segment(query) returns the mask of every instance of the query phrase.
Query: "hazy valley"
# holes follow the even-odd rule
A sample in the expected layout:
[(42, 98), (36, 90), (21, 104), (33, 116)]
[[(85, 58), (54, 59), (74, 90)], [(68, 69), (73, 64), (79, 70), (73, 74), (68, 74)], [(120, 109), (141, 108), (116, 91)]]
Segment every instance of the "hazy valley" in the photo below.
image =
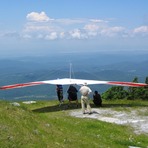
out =
[[(136, 55), (132, 56), (128, 55), (98, 54), (89, 53), (81, 54), (73, 54), (63, 53), (65, 54), (51, 55), (46, 56), (48, 57), (43, 56), (33, 57), (21, 57), (5, 59), (0, 58), (0, 86), (18, 83), (22, 83), (35, 81), (48, 80), (60, 78), (64, 78), (69, 77), (69, 66), (72, 62), (72, 77), (75, 78), (89, 79), (100, 80), (123, 81), (132, 81), (136, 75), (139, 79), (139, 82), (144, 82), (147, 75), (148, 77), (148, 64), (147, 55)], [(51, 85), (42, 85), (38, 86), (17, 89), (7, 90), (0, 90), (0, 98), (5, 99), (24, 99), (26, 100), (34, 98), (35, 99), (54, 99), (56, 96), (55, 90), (55, 86)], [(101, 93), (105, 91), (109, 86), (99, 85), (90, 87), (94, 90), (98, 89), (97, 90)], [(64, 86), (64, 94), (66, 98), (66, 91), (69, 86)]]

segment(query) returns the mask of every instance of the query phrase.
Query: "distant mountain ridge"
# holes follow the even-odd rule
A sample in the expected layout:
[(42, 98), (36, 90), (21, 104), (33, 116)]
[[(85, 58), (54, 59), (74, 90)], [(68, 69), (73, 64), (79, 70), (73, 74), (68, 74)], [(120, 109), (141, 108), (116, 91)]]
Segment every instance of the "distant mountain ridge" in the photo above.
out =
[[(39, 60), (36, 61), (32, 59), (28, 60), (0, 60), (0, 85), (6, 85), (18, 83), (22, 83), (34, 81), (47, 80), (69, 77), (69, 65), (63, 60), (65, 59), (59, 59), (55, 60), (53, 57), (51, 61), (51, 59), (44, 59), (43, 61)], [(73, 66), (72, 77), (74, 78), (89, 79), (100, 80), (123, 81), (132, 81), (136, 75), (138, 77), (140, 82), (144, 82), (145, 78), (148, 74), (148, 60), (140, 61), (129, 61), (117, 62), (109, 64), (110, 63), (106, 64), (101, 63), (97, 64), (97, 59), (95, 62), (91, 60), (90, 59), (88, 63), (82, 62), (83, 58), (82, 61), (75, 62)], [(4, 91), (0, 91), (0, 98), (5, 99), (11, 99), (20, 98), (29, 99), (29, 96), (33, 98), (41, 98), (38, 96), (41, 96), (46, 99), (55, 98), (56, 96), (55, 90), (55, 86), (49, 85), (43, 85), (39, 86), (29, 87), (28, 88), (8, 90)], [(91, 86), (93, 90), (97, 89), (101, 92), (103, 92), (110, 86), (106, 86), (98, 85), (96, 86)], [(65, 88), (65, 96), (66, 94), (67, 85)]]

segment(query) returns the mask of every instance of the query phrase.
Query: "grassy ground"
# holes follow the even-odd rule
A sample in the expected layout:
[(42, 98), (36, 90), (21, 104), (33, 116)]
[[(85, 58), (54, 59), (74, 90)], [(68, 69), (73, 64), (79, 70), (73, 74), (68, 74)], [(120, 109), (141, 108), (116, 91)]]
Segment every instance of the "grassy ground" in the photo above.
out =
[[(144, 148), (148, 148), (148, 135), (142, 134), (138, 135), (134, 134), (133, 129), (127, 126), (113, 124), (100, 121), (92, 119), (81, 119), (69, 116), (69, 111), (72, 109), (81, 109), (75, 107), (74, 103), (69, 109), (67, 107), (66, 101), (60, 108), (57, 101), (39, 101), (35, 104), (22, 104), (20, 101), (20, 106), (14, 106), (9, 103), (11, 102), (0, 101), (0, 147), (3, 148), (65, 148), (119, 148), (127, 148), (130, 146), (135, 146)], [(132, 107), (137, 108), (148, 107), (148, 101), (111, 101), (107, 102), (104, 102), (104, 108), (113, 108), (116, 110), (124, 110)]]

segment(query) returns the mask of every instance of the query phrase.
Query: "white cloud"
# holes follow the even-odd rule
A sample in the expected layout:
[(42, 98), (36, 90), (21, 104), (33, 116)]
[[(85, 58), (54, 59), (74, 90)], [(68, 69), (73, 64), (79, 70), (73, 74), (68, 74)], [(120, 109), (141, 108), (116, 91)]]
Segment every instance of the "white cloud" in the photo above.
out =
[(108, 23), (108, 21), (97, 19), (90, 19), (91, 22), (98, 23)]
[(84, 26), (84, 29), (87, 31), (98, 31), (98, 30), (100, 27), (98, 25), (94, 24), (88, 24)]
[(20, 34), (18, 32), (14, 31), (8, 31), (10, 32), (5, 32), (0, 35), (1, 37), (8, 38), (20, 38)]
[(24, 32), (49, 32), (54, 30), (54, 28), (52, 28), (52, 27), (48, 25), (44, 25), (43, 23), (43, 25), (37, 24), (27, 24), (24, 29)]
[(136, 34), (148, 34), (148, 26), (141, 26), (137, 28), (135, 28), (133, 32)]
[(89, 32), (87, 33), (89, 37), (94, 37), (98, 35), (98, 32)]
[(45, 39), (48, 40), (54, 40), (58, 38), (58, 36), (56, 32), (53, 32), (48, 35), (46, 35)]
[(61, 32), (59, 36), (61, 37), (59, 38), (63, 38), (62, 39), (66, 37), (66, 36), (65, 32)]
[(66, 18), (68, 19), (55, 19), (54, 22), (57, 23), (67, 25), (80, 24), (84, 23), (86, 20), (84, 19), (70, 19)]
[(126, 30), (124, 27), (118, 26), (110, 27), (110, 26), (106, 24), (102, 25), (104, 24), (99, 25), (101, 24), (88, 24), (84, 26), (84, 30), (86, 31), (89, 36), (95, 36), (99, 35), (103, 36), (112, 37), (123, 34), (122, 36), (126, 33), (123, 33), (127, 31)]
[(84, 29), (88, 37), (93, 37), (97, 36), (100, 29), (101, 29), (100, 25), (94, 24), (86, 24), (83, 29)]
[(88, 37), (84, 31), (83, 33), (83, 30), (78, 29), (74, 29), (74, 30), (69, 32), (69, 33), (73, 40), (74, 39), (87, 39)]
[(32, 12), (28, 14), (27, 14), (26, 18), (28, 18), (26, 19), (30, 21), (41, 22), (48, 22), (50, 20), (54, 20), (52, 19), (51, 19), (47, 16), (45, 12), (37, 13), (39, 12)]
[(100, 31), (101, 35), (107, 36), (110, 37), (119, 36), (117, 35), (123, 36), (125, 31), (125, 28), (124, 27), (116, 26), (114, 27), (108, 27), (104, 28), (101, 30)]
[(30, 33), (29, 32), (34, 34), (36, 31), (36, 35), (38, 38), (42, 38), (44, 35), (46, 40), (54, 40), (58, 38), (63, 39), (81, 39), (94, 38), (98, 36), (99, 35), (103, 36), (112, 37), (116, 36), (120, 34), (120, 35), (124, 32), (125, 28), (119, 26), (111, 27), (109, 26), (108, 21), (103, 20), (99, 19), (83, 19), (85, 18), (79, 19), (52, 19), (52, 23), (49, 18), (45, 13), (46, 12), (36, 13), (38, 12), (33, 12), (27, 15), (27, 19), (30, 21), (31, 20), (34, 22), (28, 22), (25, 27), (24, 32)]
[(70, 31), (70, 36), (71, 34), (72, 38), (75, 38), (80, 39), (81, 37), (81, 35), (80, 30), (76, 29), (72, 31)]
[(121, 26), (117, 26), (113, 25), (111, 20), (109, 21), (104, 20), (100, 19), (95, 19), (79, 18), (73, 19), (67, 18), (49, 19), (51, 18), (47, 16), (45, 12), (37, 13), (39, 12), (32, 12), (27, 15), (27, 22), (22, 32), (22, 34), (26, 35), (26, 38), (33, 37), (31, 38), (51, 40), (62, 39), (89, 39), (101, 38), (106, 37), (110, 38), (119, 37), (119, 36), (125, 38), (131, 37), (135, 37), (138, 33), (138, 35), (141, 34), (147, 35), (148, 33), (148, 26), (143, 26), (136, 28), (132, 30), (128, 30), (127, 28)]

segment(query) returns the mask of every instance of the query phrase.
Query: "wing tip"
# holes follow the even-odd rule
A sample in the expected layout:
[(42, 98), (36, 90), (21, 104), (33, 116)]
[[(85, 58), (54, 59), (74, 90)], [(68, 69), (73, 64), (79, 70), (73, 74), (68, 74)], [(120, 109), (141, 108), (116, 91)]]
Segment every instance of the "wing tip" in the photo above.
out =
[(19, 88), (31, 86), (43, 84), (46, 84), (41, 81), (37, 81), (39, 82), (32, 82), (26, 83), (16, 84), (3, 86), (0, 87), (0, 90), (5, 90), (10, 89)]
[(128, 82), (120, 82), (114, 81), (110, 81), (106, 84), (115, 85), (123, 86), (136, 87), (148, 87), (148, 84), (144, 83), (140, 83)]

